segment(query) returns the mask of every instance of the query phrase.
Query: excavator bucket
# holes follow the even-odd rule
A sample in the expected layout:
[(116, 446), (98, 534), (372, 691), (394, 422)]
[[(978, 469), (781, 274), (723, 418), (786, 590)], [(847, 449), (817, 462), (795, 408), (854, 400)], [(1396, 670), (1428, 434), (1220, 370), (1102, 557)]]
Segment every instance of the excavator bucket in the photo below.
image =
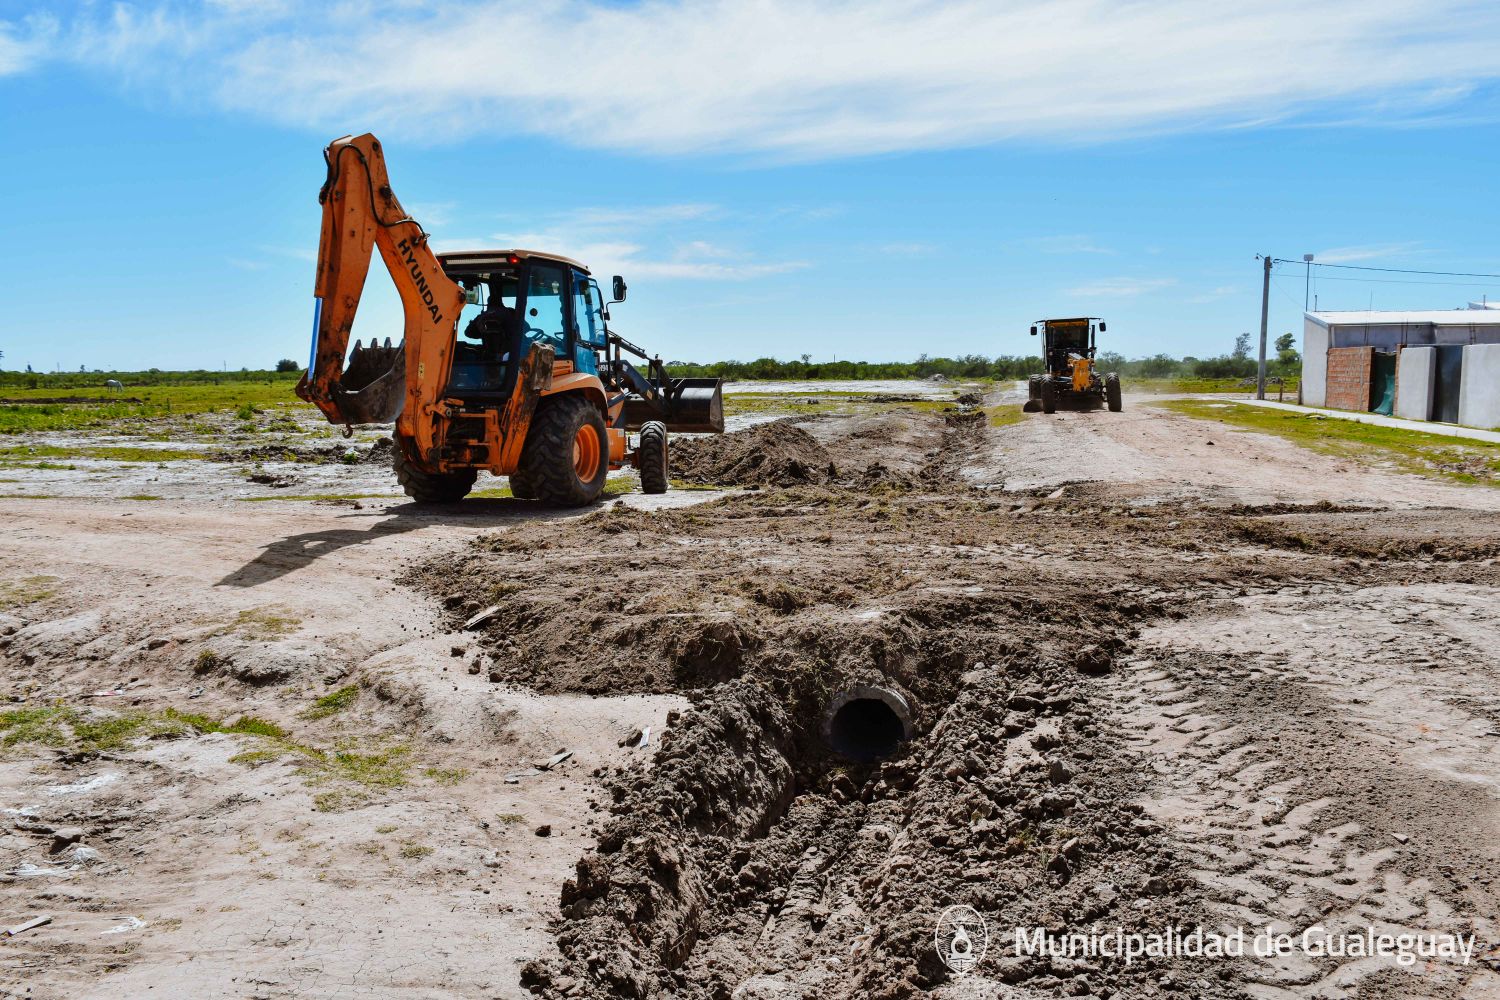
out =
[(379, 345), (373, 339), (368, 347), (357, 340), (350, 354), (348, 365), (333, 391), (333, 399), (344, 424), (392, 423), (402, 411), (406, 397), (405, 344), (393, 347), (389, 338)]
[(681, 378), (670, 380), (670, 389), (668, 394), (670, 415), (666, 423), (668, 431), (676, 433), (723, 433), (724, 427), (722, 396), (722, 380), (717, 378)]
[(654, 399), (635, 393), (627, 397), (623, 410), (624, 426), (634, 431), (647, 421), (662, 421), (671, 433), (722, 433), (724, 429), (722, 397), (722, 380), (717, 378), (669, 378), (664, 391)]

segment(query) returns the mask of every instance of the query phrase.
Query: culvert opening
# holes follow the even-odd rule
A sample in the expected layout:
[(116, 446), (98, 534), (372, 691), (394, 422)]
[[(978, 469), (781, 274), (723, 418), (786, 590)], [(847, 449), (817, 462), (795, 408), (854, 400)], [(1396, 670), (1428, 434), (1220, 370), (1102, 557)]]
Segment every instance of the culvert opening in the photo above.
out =
[(905, 700), (897, 693), (876, 689), (865, 689), (854, 692), (848, 692), (835, 699), (825, 723), (825, 735), (829, 749), (851, 760), (862, 763), (880, 760), (893, 754), (910, 735), (911, 715)]

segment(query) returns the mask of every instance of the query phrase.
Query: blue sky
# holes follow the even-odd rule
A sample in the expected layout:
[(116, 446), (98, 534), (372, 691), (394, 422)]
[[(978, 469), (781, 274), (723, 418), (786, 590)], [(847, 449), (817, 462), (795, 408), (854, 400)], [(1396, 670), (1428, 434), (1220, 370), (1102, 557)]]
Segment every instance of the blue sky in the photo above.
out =
[[(373, 131), (384, 140), (396, 193), (443, 247), (520, 245), (570, 254), (630, 281), (630, 301), (614, 311), (620, 332), (671, 359), (790, 357), (877, 359), (1028, 352), (1027, 325), (1045, 315), (1092, 313), (1110, 321), (1109, 345), (1126, 354), (1217, 354), (1259, 323), (1259, 253), (1393, 267), (1500, 273), (1493, 208), (1500, 86), (1500, 4), (1460, 2), (1270, 0), (1232, 13), (1184, 0), (1124, 4), (1076, 0), (932, 3), (915, 0), (511, 4), (352, 0), (329, 5), (236, 1), (43, 5), (0, 2), (0, 184), (6, 209), (0, 252), (0, 365), (12, 369), (258, 367), (307, 354), (323, 145), (340, 134)], [(1441, 308), (1500, 293), (1500, 286), (1345, 281), (1379, 275), (1329, 271), (1317, 283), (1322, 308)], [(377, 264), (355, 335), (400, 334), (394, 294)], [(1271, 333), (1300, 328), (1301, 266), (1279, 273), (1272, 291)]]

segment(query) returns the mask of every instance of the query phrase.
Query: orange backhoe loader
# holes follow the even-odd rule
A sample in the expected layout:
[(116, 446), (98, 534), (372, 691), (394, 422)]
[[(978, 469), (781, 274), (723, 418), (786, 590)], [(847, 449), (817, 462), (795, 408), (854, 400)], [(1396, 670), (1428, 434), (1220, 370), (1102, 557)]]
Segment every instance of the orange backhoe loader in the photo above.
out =
[[(634, 465), (648, 494), (667, 490), (667, 433), (723, 431), (721, 379), (669, 379), (661, 362), (608, 329), (609, 306), (625, 300), (626, 282), (616, 275), (608, 303), (585, 265), (560, 255), (517, 249), (433, 253), (422, 227), (401, 208), (390, 185), (380, 142), (368, 134), (337, 139), (326, 148), (327, 178), (319, 196), (323, 213), (315, 289), (314, 327), (309, 367), (295, 391), (349, 433), (355, 424), (395, 422), (395, 474), (408, 495), (418, 502), (451, 502), (467, 496), (481, 470), (509, 478), (514, 496), (560, 506), (580, 506), (598, 499), (610, 469)], [(348, 342), (374, 248), (378, 250), (398, 289), (404, 312), (404, 342), (356, 343), (344, 367)], [(644, 371), (623, 357), (626, 353), (646, 362)]]

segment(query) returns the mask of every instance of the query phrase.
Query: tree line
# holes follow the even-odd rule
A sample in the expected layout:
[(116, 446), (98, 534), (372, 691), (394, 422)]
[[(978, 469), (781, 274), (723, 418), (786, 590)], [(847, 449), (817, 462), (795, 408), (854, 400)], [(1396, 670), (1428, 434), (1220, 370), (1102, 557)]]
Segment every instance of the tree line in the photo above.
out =
[[(672, 377), (715, 377), (731, 380), (876, 380), (929, 378), (1019, 380), (1042, 370), (1041, 356), (1002, 355), (997, 357), (969, 354), (953, 358), (922, 355), (913, 361), (814, 361), (806, 354), (792, 361), (767, 357), (748, 361), (731, 360), (711, 362), (671, 361), (665, 366)], [(230, 383), (252, 381), (294, 381), (303, 371), (300, 362), (282, 358), (270, 369), (171, 371), (157, 369), (129, 372), (95, 370), (91, 371), (41, 373), (0, 370), (0, 387), (43, 388), (101, 387), (107, 378), (138, 386)], [(1100, 370), (1118, 372), (1125, 378), (1191, 378), (1214, 379), (1254, 377), (1257, 363), (1250, 350), (1250, 333), (1238, 335), (1230, 352), (1212, 357), (1175, 357), (1163, 353), (1132, 359), (1111, 351), (1100, 351), (1095, 362)], [(1274, 354), (1268, 354), (1268, 373), (1274, 376), (1296, 376), (1302, 361), (1291, 332), (1276, 338)]]
[[(924, 379), (939, 375), (951, 379), (1020, 380), (1043, 369), (1041, 356), (1002, 355), (994, 358), (970, 353), (956, 358), (921, 356), (913, 361), (881, 362), (847, 361), (815, 362), (808, 354), (794, 360), (767, 358), (710, 362), (672, 361), (665, 366), (672, 377), (716, 377), (731, 380), (847, 380)], [(1211, 357), (1174, 357), (1164, 353), (1132, 359), (1113, 351), (1100, 351), (1095, 359), (1098, 370), (1119, 372), (1125, 378), (1196, 378), (1209, 379), (1246, 378), (1256, 375), (1257, 362), (1250, 350), (1250, 334), (1240, 334), (1229, 353)], [(1300, 371), (1301, 356), (1295, 347), (1295, 336), (1289, 332), (1275, 339), (1275, 353), (1268, 352), (1268, 374), (1295, 377)]]

